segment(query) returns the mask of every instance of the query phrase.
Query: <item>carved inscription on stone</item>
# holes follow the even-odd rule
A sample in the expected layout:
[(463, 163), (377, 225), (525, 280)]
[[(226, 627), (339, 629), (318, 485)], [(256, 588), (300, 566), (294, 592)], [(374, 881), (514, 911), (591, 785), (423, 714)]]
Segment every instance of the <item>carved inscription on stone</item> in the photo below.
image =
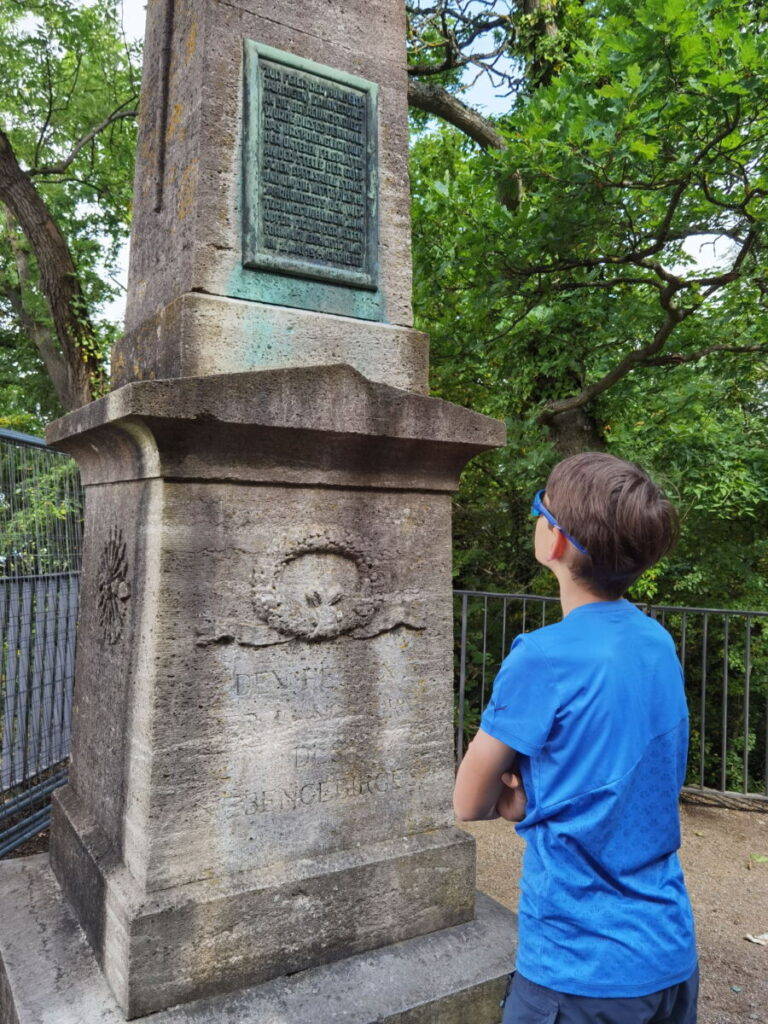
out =
[(97, 601), (99, 622), (102, 628), (103, 634), (108, 643), (115, 644), (122, 635), (127, 609), (127, 603), (130, 596), (130, 584), (127, 580), (128, 569), (126, 555), (126, 544), (121, 530), (113, 526), (101, 554), (97, 583), (98, 593)]
[(375, 287), (376, 205), (374, 154), (375, 140), (375, 89), (370, 84), (324, 68), (327, 74), (317, 72), (296, 59), (246, 42), (246, 128), (244, 265), (366, 287)]
[[(233, 663), (229, 692), (239, 706), (238, 714), (266, 728), (285, 727), (291, 729), (298, 724), (333, 722), (341, 717), (358, 717), (368, 723), (384, 720), (401, 724), (410, 714), (428, 713), (430, 700), (430, 682), (434, 677), (434, 666), (431, 661), (407, 657), (391, 667), (382, 657), (376, 670), (380, 684), (373, 698), (367, 687), (359, 684), (345, 685), (344, 670), (334, 657), (311, 666), (274, 669), (261, 668), (259, 657), (245, 650), (239, 653)], [(304, 754), (305, 763), (319, 763), (316, 749), (311, 756)], [(325, 761), (335, 765), (341, 756), (333, 757), (329, 752)], [(301, 751), (310, 747), (297, 748), (296, 760), (297, 768), (302, 757)], [(403, 641), (393, 636), (392, 652)]]
[(340, 773), (294, 782), (287, 786), (257, 790), (250, 795), (246, 813), (255, 814), (271, 811), (288, 811), (319, 804), (333, 803), (383, 795), (397, 790), (414, 788), (418, 781), (418, 773), (414, 766), (394, 767), (363, 767), (358, 765)]

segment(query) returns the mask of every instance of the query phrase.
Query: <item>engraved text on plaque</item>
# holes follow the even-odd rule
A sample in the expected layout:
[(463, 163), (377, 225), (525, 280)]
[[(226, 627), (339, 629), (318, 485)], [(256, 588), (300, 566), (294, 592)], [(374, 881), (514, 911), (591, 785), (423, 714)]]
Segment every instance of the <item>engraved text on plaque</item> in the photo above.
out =
[(249, 42), (246, 46), (246, 106), (247, 112), (244, 171), (244, 266), (367, 288), (375, 288), (376, 250), (375, 85)]

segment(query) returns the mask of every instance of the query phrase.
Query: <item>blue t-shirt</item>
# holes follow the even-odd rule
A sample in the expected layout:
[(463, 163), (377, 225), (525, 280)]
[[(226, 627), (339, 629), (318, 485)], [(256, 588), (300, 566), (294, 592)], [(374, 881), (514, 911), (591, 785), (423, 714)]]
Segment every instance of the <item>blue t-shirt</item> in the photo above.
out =
[(692, 914), (677, 853), (680, 843), (678, 795), (684, 781), (688, 738), (688, 719), (681, 668), (671, 638), (664, 628), (625, 600), (593, 603), (574, 609), (560, 622), (517, 637), (495, 681), (493, 694), (481, 720), (481, 729), (521, 753), (520, 768), (527, 795), (527, 813), (516, 829), (526, 841), (519, 909), (518, 971), (531, 981), (565, 993), (597, 997), (640, 997), (686, 980), (697, 967)]

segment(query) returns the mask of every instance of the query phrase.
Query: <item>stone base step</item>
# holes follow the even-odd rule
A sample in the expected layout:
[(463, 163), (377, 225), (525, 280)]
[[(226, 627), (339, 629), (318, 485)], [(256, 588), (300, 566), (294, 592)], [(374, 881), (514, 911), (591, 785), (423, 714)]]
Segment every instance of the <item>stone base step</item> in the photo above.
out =
[[(138, 1019), (156, 1024), (415, 1024), (498, 1024), (507, 975), (512, 968), (516, 943), (516, 915), (480, 892), (473, 921), (225, 995), (198, 1000)], [(125, 1019), (98, 967), (90, 949), (51, 872), (46, 854), (0, 863), (0, 1024), (120, 1024)]]

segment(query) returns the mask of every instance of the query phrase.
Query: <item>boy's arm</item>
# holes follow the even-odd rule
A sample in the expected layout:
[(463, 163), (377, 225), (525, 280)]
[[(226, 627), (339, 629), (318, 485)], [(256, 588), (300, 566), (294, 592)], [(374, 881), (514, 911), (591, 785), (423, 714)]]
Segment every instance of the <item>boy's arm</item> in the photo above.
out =
[[(453, 799), (455, 814), (460, 821), (485, 820), (500, 817), (500, 810), (505, 818), (509, 816), (504, 812), (508, 802), (508, 790), (517, 788), (502, 780), (502, 774), (509, 775), (515, 765), (516, 753), (513, 749), (480, 729), (470, 744), (462, 760), (457, 774)], [(502, 798), (502, 808), (496, 808)]]

